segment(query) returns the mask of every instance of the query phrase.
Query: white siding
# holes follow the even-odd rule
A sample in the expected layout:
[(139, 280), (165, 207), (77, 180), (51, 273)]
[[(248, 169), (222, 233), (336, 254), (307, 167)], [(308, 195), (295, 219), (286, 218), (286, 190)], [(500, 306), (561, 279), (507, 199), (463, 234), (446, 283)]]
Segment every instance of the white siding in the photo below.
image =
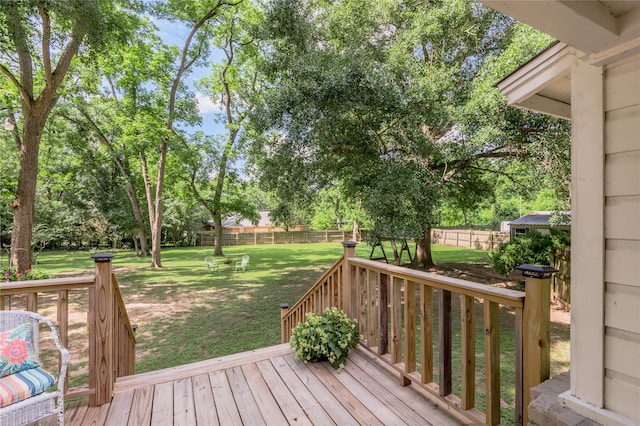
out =
[(604, 89), (605, 109), (605, 272), (605, 358), (604, 407), (640, 422), (640, 301), (640, 58), (636, 58), (606, 68)]

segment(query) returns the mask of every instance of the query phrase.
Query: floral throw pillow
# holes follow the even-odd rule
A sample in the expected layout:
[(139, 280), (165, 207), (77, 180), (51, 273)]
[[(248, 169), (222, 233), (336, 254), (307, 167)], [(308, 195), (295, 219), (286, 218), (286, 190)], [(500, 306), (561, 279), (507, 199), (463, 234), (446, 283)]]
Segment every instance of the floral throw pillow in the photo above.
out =
[(25, 323), (11, 330), (0, 332), (0, 378), (20, 371), (38, 367), (41, 365), (32, 356), (34, 351), (32, 344), (32, 330), (29, 324)]

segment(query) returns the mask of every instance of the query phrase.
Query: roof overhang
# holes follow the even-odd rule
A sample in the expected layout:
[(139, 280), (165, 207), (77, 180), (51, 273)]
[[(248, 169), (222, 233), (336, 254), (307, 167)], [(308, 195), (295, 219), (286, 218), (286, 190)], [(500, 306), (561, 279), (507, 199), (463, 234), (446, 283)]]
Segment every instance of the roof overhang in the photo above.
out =
[(480, 0), (486, 5), (557, 38), (560, 42), (552, 45), (498, 83), (497, 87), (507, 98), (510, 105), (566, 119), (571, 119), (571, 68), (577, 59), (595, 65), (604, 65), (640, 53), (640, 1), (623, 1), (591, 0), (572, 1), (556, 0), (508, 0), (504, 1), (488, 0)]
[(578, 50), (570, 47), (563, 43), (555, 43), (498, 83), (497, 88), (508, 98), (508, 104), (530, 110), (547, 114), (565, 119), (571, 119), (571, 83), (570, 79), (571, 69), (576, 59), (585, 54)]
[(640, 52), (640, 1), (578, 0), (480, 0), (486, 5), (548, 34), (565, 43), (590, 55), (594, 63), (608, 63)]

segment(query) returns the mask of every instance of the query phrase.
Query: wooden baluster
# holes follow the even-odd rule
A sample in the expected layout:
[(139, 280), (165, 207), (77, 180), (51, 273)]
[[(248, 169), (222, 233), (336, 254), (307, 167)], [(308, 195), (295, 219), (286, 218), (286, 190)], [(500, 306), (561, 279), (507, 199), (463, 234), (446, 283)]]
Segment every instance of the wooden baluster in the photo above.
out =
[(391, 356), (391, 361), (394, 365), (402, 361), (402, 346), (401, 342), (402, 330), (402, 324), (401, 320), (402, 316), (401, 295), (401, 290), (402, 280), (396, 277), (392, 277), (391, 280)]
[(37, 293), (33, 292), (27, 294), (27, 311), (36, 312), (37, 314), (38, 306), (38, 297)]
[(485, 300), (484, 303), (484, 331), (485, 335), (484, 339), (485, 343), (485, 382), (486, 386), (485, 397), (485, 402), (486, 408), (485, 413), (487, 425), (496, 425), (500, 423), (500, 364), (499, 341), (499, 304)]
[(379, 308), (378, 317), (378, 332), (379, 330), (378, 339), (378, 355), (382, 355), (388, 353), (388, 303), (389, 299), (388, 290), (388, 282), (389, 276), (383, 273), (379, 274), (378, 293), (378, 304)]
[(440, 342), (439, 359), (439, 395), (443, 397), (449, 395), (452, 391), (452, 350), (451, 327), (451, 291), (441, 289), (439, 292), (439, 338)]
[(433, 381), (433, 320), (432, 316), (433, 296), (433, 288), (423, 283), (420, 293), (420, 309), (421, 355), (421, 379), (422, 383), (429, 383)]
[(358, 276), (359, 292), (358, 297), (359, 315), (358, 320), (359, 328), (359, 332), (361, 336), (365, 335), (367, 330), (366, 325), (367, 312), (368, 300), (368, 271), (363, 268), (358, 268), (359, 275)]
[(377, 288), (378, 274), (372, 271), (368, 271), (368, 294), (367, 317), (367, 332), (365, 336), (367, 340), (367, 344), (370, 348), (378, 346), (378, 316), (377, 293)]
[[(417, 337), (416, 322), (417, 318), (416, 297), (416, 283), (412, 281), (406, 280), (404, 281), (405, 291), (404, 321), (405, 325), (405, 373), (408, 374), (416, 371), (416, 341)], [(405, 386), (410, 384), (410, 380), (403, 376), (402, 385)]]
[(461, 408), (465, 410), (473, 408), (475, 404), (475, 313), (474, 304), (475, 300), (473, 296), (460, 295), (461, 308), (462, 346), (461, 350), (462, 362)]
[[(523, 318), (523, 309), (515, 309), (515, 361), (514, 365), (515, 371), (515, 422), (516, 426), (521, 426), (526, 424), (524, 420), (525, 418), (524, 395), (525, 391), (523, 383)], [(530, 392), (527, 388), (526, 393)]]
[[(58, 330), (61, 342), (64, 347), (68, 349), (69, 345), (68, 332), (69, 334), (69, 317), (68, 290), (62, 290), (58, 292), (58, 301), (57, 314)], [(65, 375), (64, 391), (66, 392), (69, 388), (69, 374)]]

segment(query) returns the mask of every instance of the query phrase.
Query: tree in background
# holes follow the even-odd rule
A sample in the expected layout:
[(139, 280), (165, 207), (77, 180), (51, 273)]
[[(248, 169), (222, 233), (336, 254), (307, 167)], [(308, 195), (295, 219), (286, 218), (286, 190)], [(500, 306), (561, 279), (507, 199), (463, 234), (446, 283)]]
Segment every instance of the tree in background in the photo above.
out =
[(567, 127), (548, 118), (509, 108), (493, 84), (549, 43), (549, 38), (476, 3), (462, 0), (369, 2), (362, 0), (335, 2), (320, 0), (309, 1), (277, 0), (271, 2), (262, 35), (266, 41), (264, 70), (272, 86), (265, 107), (257, 111), (255, 123), (265, 134), (255, 150), (263, 183), (286, 200), (306, 199), (336, 181), (343, 182), (347, 196), (363, 200), (363, 207), (374, 222), (375, 234), (398, 240), (411, 237), (417, 241), (416, 267), (432, 267), (430, 232), (444, 199), (470, 211), (476, 208), (492, 189), (486, 174), (501, 175), (507, 160), (529, 156), (535, 147), (545, 150), (545, 145), (567, 133)]
[[(12, 120), (16, 122), (15, 112), (20, 111), (22, 130), (14, 133), (20, 154), (19, 173), (15, 197), (11, 205), (13, 212), (13, 223), (11, 245), (11, 262), (19, 273), (31, 268), (31, 248), (35, 206), (39, 151), (42, 134), (48, 118), (59, 96), (59, 92), (72, 65), (73, 59), (81, 52), (82, 56), (88, 55), (91, 49), (99, 49), (103, 40), (119, 33), (126, 33), (126, 2), (90, 0), (70, 0), (62, 2), (33, 0), (20, 2), (0, 2), (0, 54), (0, 73), (13, 85), (13, 95), (9, 99), (8, 110)], [(87, 49), (80, 52), (83, 45)]]
[(227, 134), (223, 137), (215, 138), (194, 145), (194, 151), (201, 151), (201, 155), (194, 154), (184, 162), (188, 164), (189, 181), (194, 195), (201, 205), (209, 211), (214, 222), (215, 242), (214, 255), (222, 257), (222, 219), (235, 214), (250, 219), (256, 224), (259, 219), (257, 208), (243, 193), (246, 186), (233, 168), (241, 161), (241, 148), (246, 119), (255, 105), (261, 101), (262, 80), (257, 69), (257, 42), (250, 34), (251, 28), (257, 25), (261, 17), (259, 11), (249, 2), (244, 2), (222, 12), (212, 38), (214, 46), (225, 55), (221, 64), (211, 64), (212, 74), (198, 82), (198, 86), (215, 102), (219, 102), (222, 109), (219, 119), (225, 126)]

